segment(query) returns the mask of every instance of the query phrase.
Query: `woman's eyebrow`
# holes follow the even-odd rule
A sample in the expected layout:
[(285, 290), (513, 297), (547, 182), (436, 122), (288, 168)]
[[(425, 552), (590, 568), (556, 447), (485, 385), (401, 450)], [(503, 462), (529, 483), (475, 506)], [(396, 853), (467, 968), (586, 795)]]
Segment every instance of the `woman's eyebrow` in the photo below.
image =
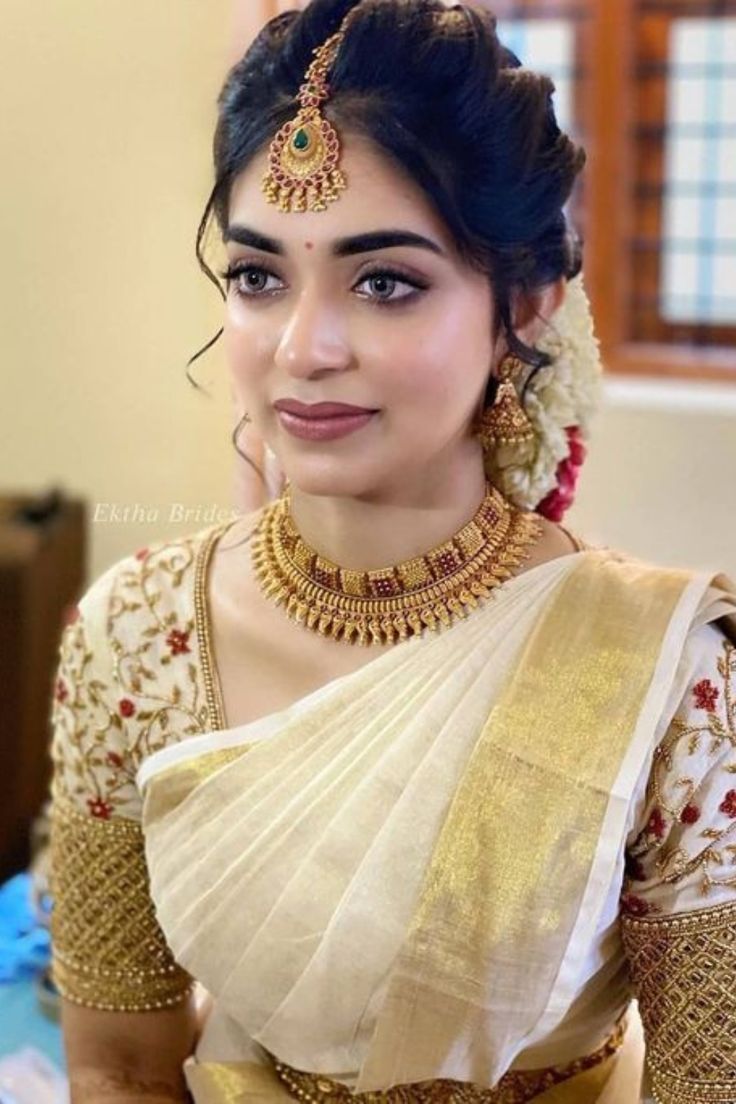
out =
[[(401, 230), (380, 230), (338, 239), (333, 244), (331, 249), (332, 255), (338, 258), (400, 246), (421, 248), (439, 255), (444, 255), (444, 250), (437, 242), (414, 232)], [(234, 241), (246, 246), (265, 252), (283, 256), (285, 252), (283, 243), (241, 224), (230, 224), (225, 231), (224, 242)]]
[(440, 255), (444, 255), (444, 251), (438, 243), (414, 232), (399, 230), (387, 230), (371, 232), (340, 239), (333, 244), (332, 252), (335, 257), (344, 257), (352, 255), (400, 246), (407, 246), (425, 249)]

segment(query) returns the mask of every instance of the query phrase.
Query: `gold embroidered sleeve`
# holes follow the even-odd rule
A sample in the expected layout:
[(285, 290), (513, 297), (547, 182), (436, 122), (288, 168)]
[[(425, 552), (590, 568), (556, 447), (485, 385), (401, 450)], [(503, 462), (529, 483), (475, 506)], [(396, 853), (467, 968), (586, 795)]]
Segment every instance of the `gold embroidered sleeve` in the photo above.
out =
[(623, 917), (621, 923), (624, 945), (644, 1027), (648, 1070), (656, 1104), (735, 1104), (736, 1094), (736, 902), (676, 916)]
[(192, 979), (174, 960), (157, 921), (149, 890), (142, 831), (137, 823), (123, 819), (107, 820), (95, 819), (76, 810), (70, 803), (58, 799), (53, 806), (51, 836), (52, 858), (51, 888), (54, 901), (52, 917), (53, 978), (61, 994), (76, 1003), (112, 1011), (140, 1011), (164, 1008), (181, 1002), (191, 990)]
[(131, 756), (129, 722), (134, 708), (117, 681), (106, 633), (109, 575), (88, 589), (62, 635), (51, 712), (52, 742), (51, 824), (52, 972), (59, 991), (72, 1002), (110, 1011), (139, 1011), (162, 1008), (181, 1002), (191, 989), (192, 979), (174, 960), (158, 922), (150, 894), (134, 762)]

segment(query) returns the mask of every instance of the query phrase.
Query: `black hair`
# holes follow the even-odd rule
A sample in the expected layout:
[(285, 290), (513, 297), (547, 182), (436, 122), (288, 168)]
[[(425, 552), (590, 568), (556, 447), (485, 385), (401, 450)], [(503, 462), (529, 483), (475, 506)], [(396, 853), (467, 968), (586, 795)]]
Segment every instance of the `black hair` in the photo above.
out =
[[(313, 0), (304, 10), (282, 13), (265, 26), (240, 61), (229, 72), (218, 98), (218, 119), (214, 139), (215, 182), (197, 231), (196, 254), (202, 270), (226, 295), (203, 255), (203, 241), (213, 213), (224, 233), (233, 181), (299, 107), (296, 98), (315, 49), (337, 30), (348, 13), (352, 16), (329, 76), (330, 96), (322, 113), (339, 128), (363, 134), (415, 180), (449, 228), (460, 257), (487, 274), (494, 292), (496, 337), (503, 326), (509, 350), (532, 367), (521, 398), (537, 370), (550, 363), (549, 355), (522, 342), (512, 330), (512, 294), (528, 294), (564, 278), (572, 279), (582, 268), (582, 239), (570, 225), (563, 209), (586, 159), (585, 151), (558, 127), (552, 101), (555, 85), (549, 77), (524, 68), (517, 56), (499, 41), (495, 15), (459, 4), (449, 9), (441, 0)], [(485, 402), (493, 402), (498, 383), (490, 376)], [(187, 368), (218, 339), (222, 330), (188, 362)], [(242, 420), (232, 435), (236, 449), (250, 463), (236, 443)]]

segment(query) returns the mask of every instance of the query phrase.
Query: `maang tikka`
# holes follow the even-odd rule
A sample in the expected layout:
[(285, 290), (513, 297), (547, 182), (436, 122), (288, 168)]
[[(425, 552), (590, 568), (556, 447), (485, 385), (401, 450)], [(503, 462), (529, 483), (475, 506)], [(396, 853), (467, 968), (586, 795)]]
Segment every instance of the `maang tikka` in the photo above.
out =
[[(357, 10), (357, 6), (347, 14), (337, 32), (313, 51), (313, 57), (298, 93), (299, 109), (295, 117), (280, 128), (269, 146), (268, 167), (261, 184), (266, 200), (286, 212), (322, 211), (347, 187), (346, 177), (339, 166), (341, 145), (338, 133), (322, 114), (321, 105), (331, 96), (328, 75), (349, 25)], [(535, 439), (535, 430), (522, 405), (513, 379), (525, 365), (518, 358), (509, 353), (501, 362), (498, 372), (499, 383), (494, 404), (482, 413), (475, 430), (486, 452), (500, 444), (519, 444)]]
[(346, 188), (346, 179), (338, 164), (341, 150), (338, 134), (322, 114), (321, 105), (331, 95), (327, 77), (345, 33), (352, 12), (347, 15), (339, 30), (314, 51), (312, 60), (298, 94), (300, 108), (295, 118), (283, 125), (269, 147), (269, 167), (262, 181), (262, 189), (268, 202), (277, 204), (280, 210), (287, 212), (320, 211), (326, 209), (328, 203), (337, 199), (340, 191)]
[(535, 436), (535, 429), (520, 401), (514, 379), (524, 365), (517, 357), (509, 354), (501, 362), (498, 369), (499, 383), (494, 403), (483, 411), (477, 426), (477, 434), (485, 451), (501, 444), (519, 444), (533, 440)]

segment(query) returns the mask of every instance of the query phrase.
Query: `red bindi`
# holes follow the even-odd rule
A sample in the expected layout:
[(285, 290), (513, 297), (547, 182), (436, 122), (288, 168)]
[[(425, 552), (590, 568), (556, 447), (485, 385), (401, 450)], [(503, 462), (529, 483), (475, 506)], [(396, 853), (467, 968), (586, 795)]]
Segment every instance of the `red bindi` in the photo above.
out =
[(313, 249), (313, 242), (309, 241), (308, 241), (306, 242), (305, 243), (305, 248), (309, 250)]

